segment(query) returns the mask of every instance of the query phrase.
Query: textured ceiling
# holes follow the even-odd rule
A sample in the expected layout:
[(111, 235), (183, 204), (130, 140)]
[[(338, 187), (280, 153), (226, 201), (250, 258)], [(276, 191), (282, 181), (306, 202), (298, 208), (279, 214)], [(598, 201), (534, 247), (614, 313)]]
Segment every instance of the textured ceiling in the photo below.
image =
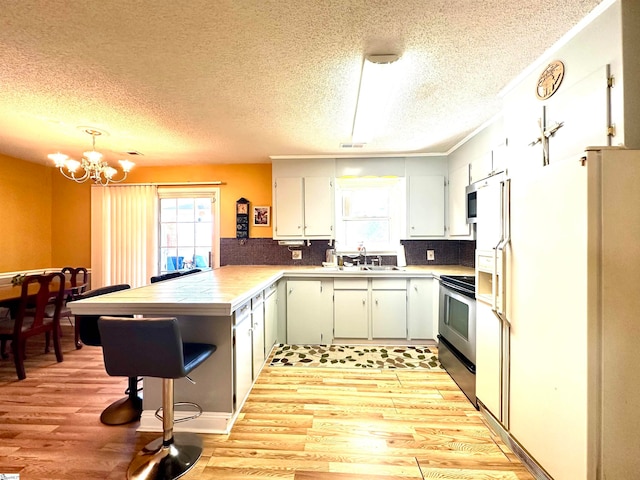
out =
[[(141, 165), (162, 165), (245, 162), (268, 162), (271, 155), (316, 155), (445, 152), (500, 110), (499, 91), (599, 4), (601, 0), (223, 0), (170, 1), (0, 0), (0, 153), (35, 162), (47, 162), (46, 154), (57, 150), (77, 156), (90, 145), (90, 137), (77, 127), (89, 126), (109, 132), (97, 140), (97, 148), (110, 160), (127, 157)], [(385, 130), (365, 148), (356, 151), (340, 149), (340, 143), (350, 141), (363, 53), (400, 53), (405, 70)], [(128, 157), (124, 151), (140, 151), (144, 156)]]

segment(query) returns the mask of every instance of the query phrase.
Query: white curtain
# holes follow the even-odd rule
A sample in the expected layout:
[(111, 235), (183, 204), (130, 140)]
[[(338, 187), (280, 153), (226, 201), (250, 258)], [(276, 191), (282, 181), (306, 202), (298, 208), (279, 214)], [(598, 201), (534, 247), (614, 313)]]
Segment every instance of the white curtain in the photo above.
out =
[(135, 287), (148, 284), (150, 276), (155, 275), (157, 267), (157, 187), (152, 185), (112, 186), (107, 187), (96, 185), (91, 187), (91, 287), (95, 288), (103, 286), (124, 283)]

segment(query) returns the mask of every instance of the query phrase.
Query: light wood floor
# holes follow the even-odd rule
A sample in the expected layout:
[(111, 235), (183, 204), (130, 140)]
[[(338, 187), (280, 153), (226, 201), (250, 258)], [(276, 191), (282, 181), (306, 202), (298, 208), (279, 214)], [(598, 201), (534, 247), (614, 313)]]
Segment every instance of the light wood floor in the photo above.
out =
[[(458, 388), (445, 372), (374, 370), (361, 371), (311, 368), (264, 367), (230, 435), (204, 435), (204, 453), (194, 469), (182, 478), (186, 480), (229, 479), (349, 480), (408, 479), (512, 480), (533, 478), (500, 440), (492, 434)], [(21, 473), (20, 480), (93, 479), (123, 479), (131, 457), (158, 434), (136, 433), (136, 425), (110, 427), (100, 424), (99, 413), (111, 402), (123, 396), (126, 379), (112, 378), (105, 373), (100, 348), (86, 347), (76, 351), (73, 346), (71, 330), (67, 328), (63, 337), (64, 362), (57, 364), (53, 353), (43, 354), (43, 344), (36, 339), (29, 343), (26, 366), (27, 380), (17, 381), (11, 359), (0, 361), (0, 473)]]

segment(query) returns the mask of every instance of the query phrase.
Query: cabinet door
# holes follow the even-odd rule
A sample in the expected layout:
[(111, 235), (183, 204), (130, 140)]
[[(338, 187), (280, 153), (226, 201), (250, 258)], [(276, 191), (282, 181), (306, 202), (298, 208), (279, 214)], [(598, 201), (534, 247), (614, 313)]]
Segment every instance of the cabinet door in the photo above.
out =
[(309, 344), (314, 345), (332, 343), (333, 318), (332, 299), (333, 293), (329, 283), (319, 280), (288, 280), (287, 285), (287, 303), (286, 307), (287, 315), (287, 344)]
[(493, 313), (490, 306), (480, 301), (476, 301), (476, 396), (498, 420), (502, 420), (501, 415), (501, 322)]
[(304, 236), (321, 236), (324, 238), (333, 238), (334, 234), (333, 230), (334, 218), (334, 196), (333, 183), (331, 177), (305, 177), (304, 182)]
[(470, 184), (490, 176), (493, 170), (493, 163), (492, 152), (487, 152), (487, 153), (476, 159), (471, 162), (469, 174), (470, 174)]
[(334, 334), (336, 338), (350, 338), (369, 339), (368, 318), (368, 290), (334, 290)]
[(235, 383), (234, 402), (234, 409), (240, 406), (251, 389), (253, 379), (252, 374), (252, 345), (251, 318), (247, 309), (247, 314), (240, 318), (234, 329), (234, 379)]
[(429, 278), (410, 279), (408, 298), (408, 306), (407, 319), (408, 337), (410, 340), (419, 339), (425, 339), (434, 340), (436, 337), (434, 330), (434, 325), (437, 320), (434, 297), (433, 279)]
[(469, 183), (469, 165), (464, 166), (450, 172), (449, 177), (449, 189), (448, 193), (449, 203), (449, 237), (470, 236), (470, 226), (466, 221), (466, 188)]
[(412, 176), (409, 180), (409, 237), (423, 237), (444, 236), (445, 232), (444, 217), (444, 176)]
[(251, 316), (252, 324), (252, 342), (253, 376), (254, 381), (263, 365), (265, 360), (264, 307), (264, 303), (261, 301), (252, 307), (252, 312)]
[(371, 310), (372, 320), (372, 338), (407, 338), (406, 303), (406, 290), (373, 290), (372, 295), (372, 306)]
[(277, 341), (277, 291), (275, 285), (272, 286), (266, 294), (265, 303), (265, 354), (269, 354), (273, 346)]
[(303, 181), (301, 177), (282, 177), (275, 180), (274, 195), (275, 203), (274, 220), (275, 226), (274, 237), (302, 237), (303, 233)]

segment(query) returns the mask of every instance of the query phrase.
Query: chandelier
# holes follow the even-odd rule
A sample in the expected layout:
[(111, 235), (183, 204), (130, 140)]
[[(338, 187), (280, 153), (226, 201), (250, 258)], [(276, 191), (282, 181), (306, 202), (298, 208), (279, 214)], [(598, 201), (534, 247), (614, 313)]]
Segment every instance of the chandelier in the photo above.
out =
[(48, 158), (54, 161), (55, 165), (63, 176), (78, 183), (82, 183), (91, 178), (96, 184), (105, 185), (112, 183), (119, 183), (125, 180), (128, 174), (135, 164), (128, 160), (119, 160), (123, 173), (123, 177), (115, 181), (113, 177), (119, 172), (115, 168), (111, 167), (107, 162), (103, 160), (103, 155), (99, 152), (95, 150), (95, 142), (96, 136), (102, 135), (101, 131), (93, 129), (86, 129), (85, 132), (92, 136), (92, 150), (84, 152), (81, 161), (75, 160), (60, 152), (49, 154)]

